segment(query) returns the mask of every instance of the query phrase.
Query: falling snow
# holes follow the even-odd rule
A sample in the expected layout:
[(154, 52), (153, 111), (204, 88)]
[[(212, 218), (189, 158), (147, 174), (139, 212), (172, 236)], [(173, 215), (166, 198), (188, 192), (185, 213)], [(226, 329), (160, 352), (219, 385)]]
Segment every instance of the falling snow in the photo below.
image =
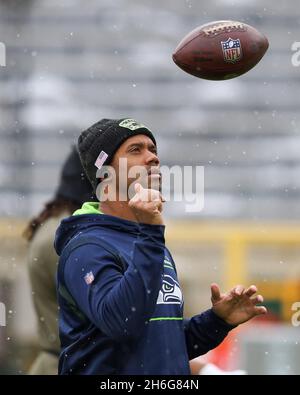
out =
[[(59, 170), (69, 146), (77, 140), (79, 132), (101, 117), (116, 117), (129, 113), (144, 118), (157, 134), (162, 163), (205, 165), (205, 210), (193, 215), (193, 221), (200, 220), (202, 225), (217, 220), (226, 220), (230, 224), (255, 222), (279, 224), (300, 221), (299, 191), (300, 143), (299, 87), (297, 83), (300, 69), (291, 64), (291, 46), (294, 40), (300, 41), (299, 15), (291, 5), (268, 1), (256, 2), (227, 0), (174, 2), (162, 0), (159, 7), (136, 0), (131, 3), (127, 0), (95, 2), (87, 10), (82, 1), (65, 0), (49, 6), (44, 2), (36, 2), (31, 10), (16, 6), (12, 19), (5, 4), (0, 5), (0, 12), (8, 27), (6, 34), (12, 49), (7, 56), (8, 67), (3, 68), (2, 94), (0, 106), (2, 139), (0, 160), (1, 202), (1, 220), (10, 222), (17, 218), (21, 221), (15, 231), (12, 225), (3, 230), (0, 262), (1, 278), (9, 283), (8, 299), (14, 301), (7, 310), (11, 325), (17, 330), (19, 336), (8, 336), (11, 332), (3, 332), (3, 340), (11, 352), (15, 373), (26, 374), (27, 360), (17, 360), (13, 354), (15, 343), (34, 336), (31, 296), (37, 296), (26, 283), (26, 243), (20, 236), (26, 222), (35, 215), (54, 192)], [(216, 6), (235, 18), (254, 25), (269, 37), (271, 45), (267, 55), (258, 66), (242, 77), (228, 81), (214, 82), (197, 79), (185, 74), (173, 64), (171, 54), (180, 38), (198, 24), (215, 19)], [(194, 298), (188, 308), (198, 310), (198, 304), (208, 304), (203, 295), (209, 275), (221, 275), (223, 258), (217, 245), (209, 250), (197, 243), (197, 253), (191, 253), (184, 238), (174, 248), (185, 270), (186, 281)], [(286, 244), (273, 246), (277, 253), (267, 247), (257, 259), (259, 282), (268, 289), (275, 280), (300, 279), (298, 253)], [(186, 220), (190, 219), (179, 204), (166, 206), (166, 217)], [(295, 350), (300, 342), (281, 334), (278, 341), (287, 351), (290, 343)], [(259, 351), (272, 367), (276, 360), (275, 355), (261, 346)], [(282, 363), (282, 371), (294, 373), (293, 358)], [(41, 323), (47, 322), (44, 316), (36, 317)], [(231, 355), (238, 354), (238, 349), (232, 348)], [(0, 296), (5, 295), (0, 281)], [(14, 18), (23, 22), (18, 27)], [(136, 313), (136, 306), (131, 306), (131, 312)], [(50, 334), (49, 339), (55, 342), (55, 336)], [(40, 22), (46, 14), (47, 23)], [(74, 11), (76, 23), (71, 20)], [(255, 269), (249, 264), (249, 273)]]

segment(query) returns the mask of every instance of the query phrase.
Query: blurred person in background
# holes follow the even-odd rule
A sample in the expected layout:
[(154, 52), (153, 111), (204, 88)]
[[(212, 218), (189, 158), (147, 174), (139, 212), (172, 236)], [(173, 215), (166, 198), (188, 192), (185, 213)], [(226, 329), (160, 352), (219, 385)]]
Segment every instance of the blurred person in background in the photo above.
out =
[(56, 290), (56, 276), (58, 257), (53, 246), (54, 240), (55, 232), (61, 220), (70, 215), (76, 210), (82, 206), (85, 201), (93, 201), (95, 198), (93, 194), (91, 185), (84, 173), (76, 147), (74, 146), (71, 151), (64, 164), (62, 169), (59, 186), (52, 200), (46, 203), (44, 209), (35, 217), (30, 221), (23, 235), (29, 243), (28, 256), (28, 268), (35, 312), (37, 317), (39, 346), (39, 353), (30, 368), (28, 373), (32, 375), (57, 375), (58, 360), (60, 349), (60, 344), (58, 332), (58, 308)]

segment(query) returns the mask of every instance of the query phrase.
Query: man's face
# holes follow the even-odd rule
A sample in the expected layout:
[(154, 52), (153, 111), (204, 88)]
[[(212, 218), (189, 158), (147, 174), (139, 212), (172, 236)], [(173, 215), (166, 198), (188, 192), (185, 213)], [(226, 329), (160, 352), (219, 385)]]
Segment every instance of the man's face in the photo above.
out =
[[(148, 136), (140, 134), (129, 138), (122, 144), (116, 152), (111, 163), (116, 172), (117, 178), (117, 185), (119, 185), (119, 177), (127, 177), (127, 185), (130, 186), (133, 182), (137, 180), (146, 188), (150, 188), (158, 190), (161, 190), (161, 176), (159, 168), (160, 162), (157, 153), (157, 149), (154, 143)], [(143, 172), (140, 174), (133, 174), (129, 175), (130, 169), (135, 173), (133, 170), (138, 169), (138, 165)], [(127, 165), (125, 169), (120, 167), (124, 161)]]

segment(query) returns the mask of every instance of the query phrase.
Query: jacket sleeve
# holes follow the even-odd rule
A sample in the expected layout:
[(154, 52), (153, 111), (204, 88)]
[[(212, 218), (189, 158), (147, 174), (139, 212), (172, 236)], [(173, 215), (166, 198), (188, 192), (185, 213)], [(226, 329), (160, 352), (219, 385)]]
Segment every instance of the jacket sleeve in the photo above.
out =
[[(112, 255), (95, 245), (87, 244), (77, 248), (70, 255), (66, 262), (64, 272), (64, 280), (67, 287), (79, 307), (92, 323), (110, 338), (120, 341), (137, 337), (147, 324), (153, 313), (156, 305), (158, 294), (162, 284), (164, 253), (164, 226), (140, 224), (140, 233), (131, 252), (131, 261), (124, 274)], [(86, 273), (92, 273), (94, 279), (89, 285), (85, 280)]]
[(188, 354), (190, 360), (206, 353), (220, 344), (227, 335), (229, 331), (235, 327), (228, 324), (222, 319), (217, 316), (211, 309), (210, 309), (200, 314), (195, 316), (190, 319), (184, 320), (184, 327), (186, 343)]

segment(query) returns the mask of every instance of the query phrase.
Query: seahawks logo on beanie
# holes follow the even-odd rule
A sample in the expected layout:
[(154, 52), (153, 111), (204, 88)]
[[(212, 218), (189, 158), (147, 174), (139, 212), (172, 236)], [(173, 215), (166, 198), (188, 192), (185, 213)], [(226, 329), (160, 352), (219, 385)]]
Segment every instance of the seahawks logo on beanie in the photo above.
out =
[(129, 129), (133, 131), (142, 128), (144, 128), (149, 129), (146, 126), (142, 124), (137, 122), (136, 120), (132, 119), (126, 119), (119, 123), (119, 126)]

